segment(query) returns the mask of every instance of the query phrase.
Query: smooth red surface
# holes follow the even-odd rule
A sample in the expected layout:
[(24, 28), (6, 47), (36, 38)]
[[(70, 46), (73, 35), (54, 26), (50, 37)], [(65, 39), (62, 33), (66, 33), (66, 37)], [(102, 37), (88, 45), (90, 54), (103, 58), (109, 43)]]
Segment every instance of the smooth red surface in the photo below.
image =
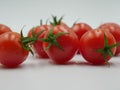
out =
[[(98, 64), (96, 65), (100, 64), (104, 64), (105, 62), (103, 55), (103, 54), (100, 53), (95, 50), (102, 49), (104, 46), (104, 33), (105, 33), (106, 36), (108, 41), (108, 45), (111, 45), (116, 44), (116, 41), (112, 34), (108, 32), (105, 32), (103, 30), (99, 29), (95, 30), (93, 30), (86, 33), (81, 37), (80, 42), (80, 51), (82, 55), (85, 59), (86, 60), (89, 62), (93, 64)], [(114, 53), (112, 54), (115, 54), (116, 48), (117, 47), (113, 48), (110, 50)], [(109, 60), (111, 58), (108, 54), (107, 56), (107, 60)]]
[(77, 35), (80, 41), (81, 36), (88, 31), (92, 30), (92, 27), (89, 25), (85, 23), (75, 23), (77, 24), (73, 24), (73, 26), (71, 28)]
[[(69, 34), (65, 34), (60, 36), (56, 39), (59, 44), (63, 49), (63, 50), (60, 49), (54, 45), (53, 45), (47, 50), (46, 51), (46, 52), (53, 62), (57, 63), (58, 64), (63, 64), (67, 62), (72, 59), (72, 58), (75, 54), (78, 49), (78, 39), (75, 33), (67, 27), (65, 26), (66, 27), (62, 26), (58, 25), (59, 26), (55, 26), (53, 29), (53, 31), (54, 35), (59, 33), (62, 32), (66, 32)], [(44, 49), (46, 49), (46, 47), (47, 47), (49, 43), (48, 42), (44, 42), (43, 45)], [(46, 36), (48, 33), (50, 32), (46, 33)]]
[(12, 30), (7, 26), (3, 24), (0, 24), (0, 35), (6, 32), (11, 32)]
[[(39, 41), (41, 40), (35, 40), (37, 41), (33, 44), (33, 48), (34, 50), (40, 58), (49, 58), (45, 51), (44, 52), (43, 46), (43, 42)], [(50, 29), (50, 26), (46, 25), (39, 25), (41, 26), (36, 26), (34, 29), (34, 30), (32, 29), (30, 30), (28, 34), (28, 37), (31, 37), (32, 35), (32, 30), (33, 30), (33, 31), (35, 35), (42, 31), (42, 30), (46, 30), (40, 35), (39, 36), (38, 38), (44, 38), (44, 35), (46, 31)]]
[(1, 35), (0, 36), (0, 63), (7, 67), (15, 67), (22, 63), (24, 61), (25, 61), (28, 55), (28, 51), (24, 50), (21, 44), (20, 39), (20, 34), (19, 34), (15, 32), (9, 32), (5, 33)]
[[(99, 28), (101, 28), (105, 30), (105, 31), (109, 31), (111, 34), (112, 32), (112, 34), (115, 38), (117, 43), (120, 43), (120, 25), (119, 25), (115, 23), (105, 23), (99, 26)], [(120, 52), (120, 46), (118, 46), (116, 51), (115, 55), (118, 55)]]

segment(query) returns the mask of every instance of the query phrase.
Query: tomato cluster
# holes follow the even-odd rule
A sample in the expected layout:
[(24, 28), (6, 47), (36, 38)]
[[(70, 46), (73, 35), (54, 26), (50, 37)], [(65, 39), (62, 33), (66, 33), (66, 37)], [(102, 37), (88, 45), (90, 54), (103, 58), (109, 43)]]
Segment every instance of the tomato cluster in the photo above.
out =
[(114, 56), (115, 56), (119, 55), (120, 51), (120, 25), (119, 25), (115, 23), (105, 23), (99, 26), (98, 28), (94, 29), (86, 23), (75, 23), (70, 27), (68, 27), (66, 23), (62, 22), (63, 17), (59, 18), (58, 20), (56, 16), (52, 16), (52, 20), (53, 19), (50, 23), (51, 24), (42, 24), (38, 26), (34, 27), (30, 29), (27, 36), (25, 37), (24, 37), (21, 29), (21, 33), (15, 32), (13, 32), (8, 26), (1, 24), (0, 25), (0, 62), (3, 66), (11, 68), (12, 67), (16, 67), (26, 60), (30, 51), (32, 54), (36, 53), (39, 57), (40, 58), (50, 58), (51, 61), (57, 64), (65, 64), (73, 58), (77, 53), (77, 52), (81, 53), (78, 55), (82, 55), (85, 60), (94, 65), (99, 65), (108, 64), (108, 61)]

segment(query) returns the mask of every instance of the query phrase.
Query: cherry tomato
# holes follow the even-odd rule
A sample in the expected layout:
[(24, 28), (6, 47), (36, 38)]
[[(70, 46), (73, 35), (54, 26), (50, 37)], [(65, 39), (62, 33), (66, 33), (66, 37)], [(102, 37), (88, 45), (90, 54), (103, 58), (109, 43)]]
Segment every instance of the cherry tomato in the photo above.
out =
[(43, 47), (46, 52), (51, 59), (51, 60), (57, 64), (64, 64), (68, 62), (68, 61), (72, 59), (72, 58), (75, 54), (78, 49), (78, 39), (75, 33), (71, 30), (70, 29), (66, 24), (62, 22), (62, 18), (64, 17), (61, 17), (61, 18), (57, 20), (57, 17), (55, 16), (51, 17), (53, 18), (53, 22), (50, 22), (51, 28), (52, 26), (51, 30), (47, 31), (43, 40)]
[[(36, 39), (34, 44), (33, 45), (33, 49), (37, 54), (40, 58), (49, 58), (45, 51), (44, 52), (43, 46), (43, 42), (39, 41), (41, 40)], [(41, 31), (46, 30), (36, 38), (43, 38), (46, 31), (50, 29), (50, 26), (46, 25), (38, 25), (40, 26), (36, 26), (33, 30), (33, 27), (28, 33), (28, 37), (33, 37), (34, 39), (34, 36), (32, 36), (32, 29), (34, 34), (35, 35), (36, 35), (40, 33)]]
[[(81, 36), (88, 31), (92, 30), (92, 27), (90, 26), (86, 23), (77, 23), (73, 24), (73, 26), (71, 27), (71, 31), (72, 29), (76, 34), (79, 40), (80, 40)], [(79, 50), (77, 54), (80, 54)]]
[[(120, 42), (120, 26), (118, 24), (114, 23), (106, 23), (102, 24), (98, 27), (104, 29), (105, 31), (109, 31), (111, 34), (112, 32), (112, 34), (115, 38), (117, 43)], [(117, 56), (120, 52), (120, 46), (118, 46), (116, 51), (115, 56)]]
[(16, 67), (24, 61), (25, 61), (28, 55), (28, 51), (23, 48), (20, 39), (21, 41), (21, 37), (19, 33), (13, 32), (9, 32), (5, 33), (1, 35), (0, 36), (0, 63), (5, 66), (8, 67)]
[[(53, 29), (47, 32), (46, 33), (44, 41), (46, 42), (43, 42), (43, 47), (46, 52), (51, 59), (51, 60), (57, 64), (64, 64), (68, 62), (68, 61), (72, 59), (72, 58), (75, 54), (78, 49), (78, 39), (75, 33), (71, 30), (63, 30), (59, 28), (58, 29), (56, 25)], [(66, 31), (68, 32), (65, 32)]]
[(0, 24), (0, 35), (6, 32), (11, 32), (12, 30), (7, 26), (3, 24)]
[(106, 31), (106, 32), (101, 29), (95, 29), (97, 30), (93, 30), (86, 33), (81, 37), (80, 42), (80, 47), (79, 45), (80, 51), (82, 55), (85, 59), (86, 60), (91, 63), (94, 64), (99, 65), (107, 63), (110, 58), (115, 54), (116, 48), (115, 46), (116, 42), (116, 41), (112, 34)]
[(77, 23), (73, 24), (74, 25), (70, 28), (77, 34), (79, 40), (80, 40), (81, 36), (88, 31), (92, 30), (92, 27), (85, 23)]

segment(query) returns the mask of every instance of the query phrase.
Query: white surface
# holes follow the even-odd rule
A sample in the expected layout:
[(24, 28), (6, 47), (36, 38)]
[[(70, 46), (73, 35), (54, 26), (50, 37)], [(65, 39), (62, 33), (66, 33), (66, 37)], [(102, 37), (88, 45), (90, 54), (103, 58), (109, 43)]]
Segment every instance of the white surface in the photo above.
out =
[(110, 67), (106, 66), (93, 66), (85, 62), (81, 56), (80, 55), (73, 57), (72, 62), (74, 61), (78, 62), (76, 63), (65, 65), (56, 65), (52, 63), (48, 60), (41, 60), (32, 56), (28, 56), (30, 57), (18, 68), (14, 69), (9, 69), (0, 67), (0, 85), (1, 90), (120, 90), (120, 62), (118, 58), (120, 58), (120, 57), (114, 58), (110, 61)]
[[(111, 59), (110, 64), (111, 62), (111, 67), (105, 66), (93, 66), (86, 63), (81, 56), (76, 56), (71, 60), (75, 61), (79, 62), (78, 63), (66, 65), (56, 65), (51, 63), (47, 60), (40, 60), (37, 58), (30, 55), (27, 59), (19, 68), (14, 69), (10, 69), (2, 68), (0, 65), (0, 90), (120, 90), (120, 62), (119, 57), (115, 57)], [(101, 23), (109, 21), (116, 22), (120, 25), (120, 0), (0, 0), (0, 22), (9, 26), (15, 31), (19, 32), (23, 25), (27, 25), (24, 29), (24, 32), (26, 35), (30, 28), (39, 24), (39, 21), (42, 17), (43, 21), (44, 21), (49, 18), (51, 14), (61, 16), (61, 15), (65, 15), (64, 20), (70, 27), (74, 21), (79, 18), (81, 22), (86, 22), (95, 28), (96, 27)]]

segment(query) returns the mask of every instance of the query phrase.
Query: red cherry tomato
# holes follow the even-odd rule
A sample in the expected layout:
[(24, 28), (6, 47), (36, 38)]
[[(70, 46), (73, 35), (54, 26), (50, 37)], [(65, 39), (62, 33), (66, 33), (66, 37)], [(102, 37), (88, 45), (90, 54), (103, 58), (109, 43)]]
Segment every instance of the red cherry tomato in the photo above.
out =
[[(47, 32), (46, 33), (45, 38), (45, 42), (43, 42), (43, 47), (46, 52), (53, 62), (57, 63), (58, 64), (64, 64), (68, 62), (68, 61), (72, 59), (72, 58), (75, 54), (78, 49), (78, 39), (76, 35), (72, 30), (68, 30), (67, 28), (67, 30), (63, 30), (59, 28), (58, 29), (56, 25), (53, 29)], [(65, 32), (66, 31), (68, 32)]]
[(116, 49), (117, 48), (112, 46), (116, 44), (116, 41), (112, 34), (108, 32), (106, 32), (100, 29), (95, 29), (97, 30), (93, 30), (86, 33), (81, 37), (80, 42), (80, 51), (82, 55), (85, 59), (86, 60), (91, 63), (94, 64), (98, 65), (105, 64), (115, 53)]
[[(119, 25), (115, 23), (105, 23), (99, 26), (99, 28), (101, 28), (105, 30), (105, 31), (109, 31), (111, 34), (112, 32), (112, 34), (115, 38), (117, 43), (120, 42), (120, 25)], [(118, 46), (116, 51), (115, 56), (119, 54), (120, 52), (120, 46)]]
[(43, 43), (43, 47), (46, 52), (51, 59), (51, 60), (57, 64), (64, 64), (68, 62), (68, 61), (72, 59), (72, 58), (75, 54), (78, 49), (78, 39), (75, 33), (71, 30), (70, 29), (65, 23), (61, 22), (61, 21), (63, 17), (61, 17), (58, 21), (56, 16), (51, 17), (53, 18), (53, 22), (50, 22), (50, 23), (52, 27), (50, 31), (47, 31), (43, 40), (44, 41)]
[(0, 35), (6, 32), (11, 32), (12, 30), (7, 26), (3, 24), (0, 24)]
[(5, 66), (8, 67), (15, 67), (22, 63), (24, 61), (25, 61), (28, 55), (28, 51), (24, 49), (23, 49), (20, 39), (21, 41), (21, 37), (19, 33), (13, 32), (9, 32), (5, 33), (1, 35), (0, 36), (0, 63)]
[(70, 28), (77, 34), (79, 41), (81, 37), (81, 36), (88, 31), (92, 30), (92, 27), (85, 23), (75, 23), (77, 24), (72, 24), (74, 25)]
[[(41, 42), (41, 41), (37, 39), (33, 45), (33, 48), (34, 50), (40, 58), (49, 58), (45, 51), (44, 52), (43, 46), (43, 42)], [(41, 34), (36, 38), (43, 38), (46, 31), (50, 29), (50, 26), (46, 25), (39, 25), (41, 26), (36, 26), (35, 28), (30, 30), (28, 34), (28, 37), (32, 37), (32, 31), (33, 29), (33, 33), (36, 35), (42, 31), (45, 30), (42, 34)]]
[[(71, 27), (71, 31), (72, 29), (76, 34), (79, 40), (80, 40), (80, 39), (82, 36), (84, 34), (88, 31), (92, 30), (92, 27), (85, 23), (77, 23), (73, 24), (73, 26)], [(79, 50), (77, 54), (80, 54)]]

